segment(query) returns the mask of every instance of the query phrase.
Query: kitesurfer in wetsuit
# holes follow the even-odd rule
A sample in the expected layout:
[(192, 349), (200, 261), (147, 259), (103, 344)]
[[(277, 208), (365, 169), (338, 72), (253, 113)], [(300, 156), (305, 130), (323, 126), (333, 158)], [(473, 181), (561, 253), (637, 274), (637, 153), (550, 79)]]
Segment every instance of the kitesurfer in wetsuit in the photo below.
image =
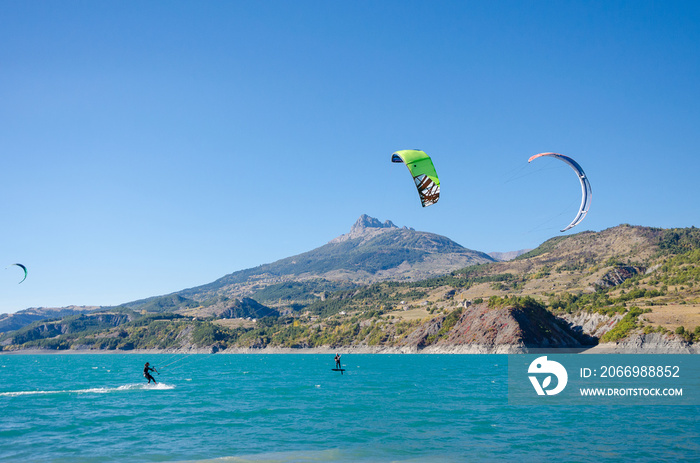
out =
[(144, 372), (144, 377), (148, 379), (148, 381), (149, 385), (152, 380), (154, 384), (157, 384), (156, 380), (154, 379), (150, 373), (150, 371), (158, 371), (154, 368), (150, 367), (148, 362), (145, 363)]
[(337, 369), (341, 369), (341, 360), (340, 362), (341, 356), (338, 354), (336, 354), (334, 359), (335, 361), (336, 367)]

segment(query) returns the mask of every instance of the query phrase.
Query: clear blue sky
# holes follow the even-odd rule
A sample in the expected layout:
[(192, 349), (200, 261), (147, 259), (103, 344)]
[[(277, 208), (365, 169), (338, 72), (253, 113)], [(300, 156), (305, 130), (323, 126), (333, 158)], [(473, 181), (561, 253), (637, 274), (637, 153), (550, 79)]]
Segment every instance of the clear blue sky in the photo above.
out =
[[(534, 247), (554, 235), (572, 220), (580, 201), (580, 187), (572, 169), (547, 157), (527, 165), (530, 155), (551, 150), (574, 157), (588, 173), (594, 194), (589, 216), (569, 233), (603, 229), (623, 223), (661, 227), (699, 226), (700, 116), (700, 2), (434, 1), (30, 1), (0, 1), (0, 216), (0, 313), (32, 307), (117, 304), (211, 282), (226, 274), (310, 250), (347, 231), (361, 214), (447, 236), (466, 247), (488, 252)], [(422, 209), (406, 167), (389, 162), (393, 150), (419, 148), (432, 156), (443, 186), (438, 204)], [(20, 270), (10, 263), (27, 264), (30, 276), (19, 286)]]

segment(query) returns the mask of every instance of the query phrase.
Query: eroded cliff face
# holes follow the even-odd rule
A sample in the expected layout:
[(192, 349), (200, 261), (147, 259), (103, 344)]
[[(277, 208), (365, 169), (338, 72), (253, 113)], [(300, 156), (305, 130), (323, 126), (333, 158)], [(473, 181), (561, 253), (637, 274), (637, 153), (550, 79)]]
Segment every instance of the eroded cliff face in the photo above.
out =
[(438, 334), (446, 317), (444, 315), (433, 319), (425, 323), (412, 332), (398, 344), (402, 347), (407, 347), (416, 350), (424, 349), (426, 347), (430, 344), (430, 338)]
[(508, 306), (489, 309), (487, 302), (465, 308), (453, 326), (446, 326), (446, 316), (437, 317), (422, 325), (399, 342), (397, 347), (413, 348), (425, 352), (504, 353), (519, 352), (537, 348), (569, 348), (580, 349), (586, 347), (566, 325), (544, 309), (535, 306), (529, 307), (516, 307)]
[(640, 332), (632, 334), (626, 338), (616, 342), (603, 343), (590, 350), (589, 353), (614, 353), (637, 354), (700, 354), (700, 347), (695, 344), (691, 344), (679, 337), (673, 334), (653, 333), (646, 334)]
[(628, 279), (636, 275), (646, 273), (646, 267), (640, 266), (621, 265), (614, 268), (602, 276), (602, 278), (594, 283), (595, 286), (601, 288), (608, 288), (620, 285), (621, 284)]
[(577, 333), (594, 338), (600, 338), (614, 327), (618, 321), (622, 319), (623, 314), (607, 315), (599, 313), (580, 312), (575, 314), (566, 314), (560, 315), (560, 318), (567, 322), (571, 330)]

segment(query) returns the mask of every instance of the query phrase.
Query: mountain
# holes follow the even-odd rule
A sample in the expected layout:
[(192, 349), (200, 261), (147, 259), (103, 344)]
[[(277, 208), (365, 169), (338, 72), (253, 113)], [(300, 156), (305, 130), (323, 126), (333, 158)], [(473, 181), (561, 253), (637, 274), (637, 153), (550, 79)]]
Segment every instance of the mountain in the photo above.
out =
[(592, 340), (573, 331), (564, 323), (545, 309), (542, 305), (530, 299), (523, 299), (501, 304), (482, 303), (457, 309), (449, 314), (435, 317), (398, 342), (397, 346), (420, 349), (426, 352), (478, 353), (512, 353), (528, 349), (549, 348), (560, 348), (581, 349), (591, 345)]
[(113, 313), (101, 312), (87, 314), (71, 315), (56, 319), (37, 321), (30, 324), (5, 336), (0, 345), (19, 344), (35, 341), (41, 341), (48, 338), (54, 339), (63, 335), (76, 335), (81, 336), (87, 333), (98, 330), (107, 330), (129, 322), (135, 319), (137, 315), (125, 312)]
[[(700, 351), (700, 229), (668, 229), (623, 225), (596, 232), (560, 235), (508, 262), (495, 262), (438, 235), (400, 227), (362, 215), (349, 232), (310, 252), (226, 276), (205, 286), (60, 319), (36, 321), (21, 329), (0, 334), (0, 346), (4, 351), (31, 348), (54, 349), (170, 349), (179, 351), (308, 347), (331, 349), (344, 348), (409, 352), (515, 352), (542, 347), (589, 348), (594, 345), (614, 351), (671, 353)], [(484, 263), (444, 270), (459, 260), (470, 263), (480, 260)]]
[(33, 308), (27, 309), (10, 314), (0, 314), (0, 333), (12, 331), (19, 329), (35, 321), (56, 318), (60, 318), (68, 316), (88, 313), (99, 309), (99, 307), (83, 307), (72, 306), (61, 308)]
[[(297, 286), (288, 288), (293, 290), (305, 285), (305, 294), (312, 292), (321, 293), (354, 287), (358, 285), (387, 280), (414, 281), (440, 275), (453, 270), (481, 263), (494, 262), (493, 258), (484, 253), (468, 249), (441, 235), (418, 231), (407, 227), (399, 228), (390, 221), (381, 222), (375, 218), (362, 214), (347, 233), (316, 249), (254, 268), (240, 271), (227, 275), (209, 284), (180, 291), (178, 295), (193, 300), (204, 301), (215, 296), (239, 297), (247, 296), (260, 301), (275, 301), (269, 294), (272, 287), (279, 289), (294, 280)], [(277, 291), (277, 300), (286, 298), (284, 293)]]
[[(408, 227), (399, 228), (389, 220), (384, 221), (362, 214), (352, 226), (349, 232), (333, 239), (325, 245), (307, 252), (253, 268), (231, 273), (211, 283), (165, 295), (124, 303), (120, 307), (143, 313), (178, 313), (190, 316), (215, 316), (221, 318), (238, 318), (236, 314), (249, 312), (245, 317), (256, 318), (278, 314), (286, 310), (297, 310), (325, 298), (326, 294), (356, 288), (364, 284), (385, 280), (414, 281), (442, 274), (471, 265), (495, 261), (486, 254), (468, 249), (443, 236), (426, 232), (420, 232)], [(0, 317), (0, 333), (16, 330), (35, 321), (91, 312), (100, 307), (83, 308), (71, 307), (60, 309), (28, 309)], [(248, 309), (241, 311), (241, 303)], [(250, 301), (260, 305), (253, 307)]]
[(515, 258), (532, 250), (533, 249), (523, 249), (521, 250), (505, 252), (491, 252), (487, 254), (497, 261), (509, 261), (515, 259)]

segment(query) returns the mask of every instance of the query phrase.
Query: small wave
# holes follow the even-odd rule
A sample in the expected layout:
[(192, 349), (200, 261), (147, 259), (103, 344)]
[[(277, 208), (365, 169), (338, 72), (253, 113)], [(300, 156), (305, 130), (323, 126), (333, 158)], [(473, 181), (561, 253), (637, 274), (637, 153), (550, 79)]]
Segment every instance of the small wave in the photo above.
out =
[(228, 456), (209, 459), (180, 461), (177, 463), (275, 463), (298, 462), (356, 461), (359, 459), (359, 456), (350, 454), (346, 457), (342, 451), (333, 449), (328, 450), (319, 450), (280, 452), (267, 453), (251, 455), (237, 456)]
[(0, 392), (0, 396), (6, 396), (10, 397), (30, 395), (41, 395), (64, 394), (76, 393), (78, 394), (89, 393), (102, 394), (116, 392), (136, 390), (170, 390), (175, 388), (175, 386), (162, 383), (155, 384), (157, 385), (141, 384), (131, 384), (115, 387), (104, 387), (70, 390), (42, 391), (26, 391)]

